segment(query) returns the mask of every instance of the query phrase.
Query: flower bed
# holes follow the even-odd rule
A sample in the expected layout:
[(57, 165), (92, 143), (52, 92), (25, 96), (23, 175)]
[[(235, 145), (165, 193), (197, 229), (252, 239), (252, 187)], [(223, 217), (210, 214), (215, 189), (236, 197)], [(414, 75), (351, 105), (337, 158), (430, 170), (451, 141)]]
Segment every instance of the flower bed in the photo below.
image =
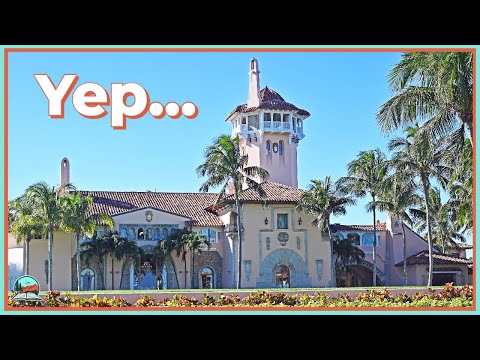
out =
[(397, 295), (391, 294), (386, 288), (381, 290), (371, 289), (365, 292), (359, 293), (354, 299), (347, 293), (333, 297), (321, 292), (316, 292), (312, 295), (304, 294), (295, 294), (291, 295), (280, 292), (272, 292), (261, 290), (250, 293), (242, 299), (237, 295), (221, 295), (216, 297), (206, 293), (201, 300), (178, 293), (170, 298), (156, 300), (151, 296), (142, 295), (133, 305), (122, 298), (116, 297), (109, 299), (105, 297), (101, 298), (96, 295), (89, 298), (76, 297), (67, 293), (63, 295), (58, 291), (48, 291), (44, 298), (44, 302), (31, 302), (25, 303), (12, 301), (12, 294), (9, 294), (8, 305), (12, 307), (140, 307), (248, 307), (307, 307), (320, 308), (343, 307), (468, 307), (473, 306), (473, 287), (468, 285), (461, 287), (456, 287), (449, 283), (440, 290), (428, 289), (428, 293), (418, 292), (409, 297), (405, 292)]

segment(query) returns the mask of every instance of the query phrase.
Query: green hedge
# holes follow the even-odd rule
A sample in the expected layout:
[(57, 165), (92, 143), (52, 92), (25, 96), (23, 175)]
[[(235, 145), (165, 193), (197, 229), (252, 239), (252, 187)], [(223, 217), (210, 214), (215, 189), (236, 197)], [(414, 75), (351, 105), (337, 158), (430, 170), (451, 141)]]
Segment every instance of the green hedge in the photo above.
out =
[(201, 300), (181, 294), (177, 294), (172, 297), (154, 301), (154, 297), (144, 295), (133, 304), (128, 303), (125, 299), (114, 297), (108, 300), (106, 297), (100, 298), (96, 295), (89, 298), (74, 297), (69, 294), (62, 295), (57, 291), (48, 291), (43, 302), (33, 302), (25, 303), (12, 301), (12, 294), (9, 294), (8, 305), (14, 307), (142, 307), (313, 307), (317, 308), (342, 307), (469, 307), (473, 305), (473, 287), (468, 285), (461, 287), (456, 287), (449, 283), (439, 291), (429, 288), (427, 293), (423, 292), (418, 292), (409, 297), (405, 292), (397, 295), (391, 294), (386, 288), (381, 290), (372, 289), (358, 294), (354, 299), (347, 293), (333, 297), (321, 292), (316, 292), (312, 295), (304, 294), (289, 295), (281, 292), (273, 292), (261, 290), (252, 292), (242, 299), (237, 295), (221, 295), (217, 297), (207, 294)]

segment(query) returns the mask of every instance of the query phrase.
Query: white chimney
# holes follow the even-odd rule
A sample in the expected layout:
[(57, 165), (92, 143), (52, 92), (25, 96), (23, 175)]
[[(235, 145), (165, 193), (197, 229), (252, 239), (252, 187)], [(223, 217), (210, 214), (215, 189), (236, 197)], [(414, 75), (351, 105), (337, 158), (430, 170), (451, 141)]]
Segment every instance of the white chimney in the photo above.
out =
[(69, 161), (67, 158), (63, 158), (61, 161), (60, 178), (60, 186), (70, 183), (70, 172)]
[(258, 62), (256, 58), (252, 58), (250, 62), (249, 81), (249, 95), (247, 104), (247, 108), (259, 106), (260, 102), (260, 85), (259, 74), (260, 72), (258, 66)]

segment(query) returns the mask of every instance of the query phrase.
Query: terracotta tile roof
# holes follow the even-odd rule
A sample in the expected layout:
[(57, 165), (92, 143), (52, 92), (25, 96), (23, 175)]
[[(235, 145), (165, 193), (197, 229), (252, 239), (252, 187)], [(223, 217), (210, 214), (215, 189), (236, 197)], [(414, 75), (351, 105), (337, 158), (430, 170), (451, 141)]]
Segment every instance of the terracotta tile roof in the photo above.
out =
[[(304, 191), (300, 189), (269, 181), (265, 181), (256, 186), (248, 188), (240, 193), (240, 200), (243, 202), (266, 202), (264, 201), (272, 202), (295, 203), (299, 201)], [(235, 200), (234, 195), (229, 195), (222, 200), (225, 202), (234, 202)], [(256, 187), (260, 187), (265, 193), (266, 197), (261, 197)]]
[[(373, 225), (345, 225), (336, 223), (330, 225), (330, 230), (334, 233), (338, 231), (349, 231), (351, 230), (356, 231), (354, 230), (361, 231), (373, 231)], [(386, 229), (386, 222), (382, 222), (384, 223), (377, 223), (376, 227), (376, 231), (385, 231)]]
[(287, 111), (295, 111), (299, 115), (311, 116), (309, 112), (303, 109), (301, 109), (292, 104), (285, 101), (282, 96), (275, 91), (267, 87), (266, 87), (260, 91), (260, 102), (259, 106), (247, 108), (247, 103), (236, 106), (233, 111), (227, 116), (226, 121), (235, 113), (245, 113), (252, 112), (258, 109), (272, 110)]
[(92, 210), (92, 214), (97, 213), (105, 213), (112, 216), (138, 209), (149, 207), (191, 218), (191, 224), (199, 226), (224, 226), (223, 222), (214, 214), (204, 209), (216, 201), (218, 194), (212, 193), (180, 193), (158, 192), (126, 192), (104, 191), (79, 191), (83, 195), (91, 194), (94, 199)]
[(433, 271), (463, 271), (460, 268), (456, 267), (435, 267), (434, 266)]
[(455, 242), (455, 247), (458, 249), (473, 249), (473, 245), (465, 243), (457, 242)]
[[(467, 264), (467, 265), (472, 263), (471, 259), (460, 258), (440, 253), (433, 253), (433, 261), (434, 265), (462, 264)], [(428, 250), (422, 250), (416, 254), (409, 256), (406, 260), (408, 265), (424, 264), (429, 265), (428, 254)], [(394, 265), (396, 266), (403, 266), (403, 260)]]

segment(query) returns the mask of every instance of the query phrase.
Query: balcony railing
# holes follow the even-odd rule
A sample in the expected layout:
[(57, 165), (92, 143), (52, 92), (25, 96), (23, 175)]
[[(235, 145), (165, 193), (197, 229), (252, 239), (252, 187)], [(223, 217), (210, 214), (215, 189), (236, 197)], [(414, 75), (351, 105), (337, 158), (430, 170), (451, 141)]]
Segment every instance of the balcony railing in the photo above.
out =
[(282, 124), (282, 122), (280, 121), (275, 121), (273, 122), (274, 126), (274, 129), (280, 129)]
[(290, 129), (290, 124), (288, 122), (284, 122), (283, 125), (283, 129)]
[(272, 124), (271, 121), (265, 121), (264, 124), (264, 128), (266, 129), (270, 129), (272, 128)]

